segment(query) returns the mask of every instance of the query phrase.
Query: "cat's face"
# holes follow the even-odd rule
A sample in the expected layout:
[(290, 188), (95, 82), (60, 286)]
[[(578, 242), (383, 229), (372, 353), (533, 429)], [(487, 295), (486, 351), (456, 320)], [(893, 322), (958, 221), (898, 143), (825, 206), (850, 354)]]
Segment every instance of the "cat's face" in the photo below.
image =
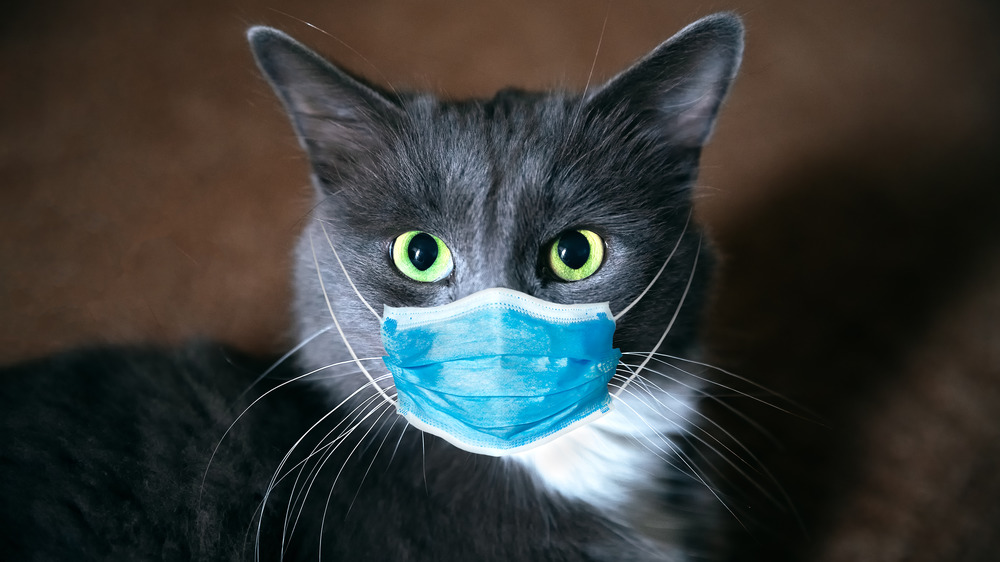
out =
[[(627, 354), (622, 363), (637, 364), (644, 359), (629, 352), (689, 353), (710, 263), (700, 232), (691, 219), (691, 194), (701, 149), (741, 56), (741, 28), (736, 20), (721, 15), (693, 25), (607, 84), (581, 95), (504, 91), (487, 100), (448, 102), (430, 96), (383, 92), (355, 80), (280, 33), (259, 27), (249, 34), (257, 59), (289, 112), (313, 168), (316, 204), (298, 248), (295, 315), (300, 341), (321, 334), (301, 350), (306, 369), (320, 369), (341, 361), (346, 364), (324, 370), (340, 396), (352, 394), (367, 383), (358, 363), (377, 378), (385, 374), (379, 330), (383, 305), (420, 307), (445, 304), (487, 288), (506, 287), (555, 303), (608, 303), (618, 318), (614, 344)], [(551, 257), (553, 245), (579, 231), (590, 231), (591, 255), (604, 254), (584, 278), (567, 280)], [(421, 279), (404, 261), (415, 256), (394, 242), (411, 231), (427, 233), (424, 243), (440, 242), (440, 279)], [(391, 392), (392, 379), (382, 377), (379, 384)]]

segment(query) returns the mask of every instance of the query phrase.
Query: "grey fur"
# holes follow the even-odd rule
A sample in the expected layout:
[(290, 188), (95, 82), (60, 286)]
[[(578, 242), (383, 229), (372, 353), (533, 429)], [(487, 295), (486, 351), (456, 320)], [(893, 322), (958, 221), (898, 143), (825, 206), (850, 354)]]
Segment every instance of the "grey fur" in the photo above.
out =
[[(519, 465), (464, 452), (404, 426), (353, 365), (329, 366), (350, 359), (345, 339), (360, 357), (380, 357), (379, 322), (347, 283), (380, 313), (382, 305), (425, 306), (446, 303), (489, 287), (508, 287), (557, 303), (609, 301), (613, 311), (621, 311), (648, 286), (676, 243), (677, 255), (640, 303), (619, 321), (615, 342), (624, 352), (651, 351), (678, 307), (690, 278), (694, 283), (660, 352), (689, 356), (695, 352), (698, 322), (710, 272), (709, 250), (695, 225), (686, 230), (700, 152), (740, 61), (743, 29), (736, 16), (721, 14), (694, 23), (602, 87), (587, 93), (503, 91), (486, 100), (442, 101), (428, 94), (387, 92), (338, 69), (277, 30), (255, 27), (247, 34), (256, 59), (287, 110), (313, 168), (316, 206), (296, 251), (294, 318), (301, 341), (314, 337), (291, 361), (281, 364), (263, 387), (251, 386), (261, 370), (210, 345), (174, 350), (107, 349), (52, 358), (7, 370), (0, 408), (7, 441), (0, 455), (0, 483), (6, 502), (24, 508), (0, 510), (1, 550), (18, 559), (90, 558), (127, 559), (248, 559), (258, 540), (263, 558), (275, 557), (285, 541), (287, 560), (332, 560), (694, 560), (711, 542), (714, 515), (703, 486), (681, 472), (665, 473), (661, 491), (647, 499), (685, 525), (668, 540), (594, 505), (555, 493)], [(395, 271), (387, 250), (393, 239), (409, 229), (433, 232), (450, 246), (455, 264), (452, 274), (438, 283), (417, 283)], [(594, 276), (574, 283), (559, 281), (542, 257), (559, 234), (574, 227), (594, 230), (607, 242), (607, 259)], [(209, 458), (233, 414), (227, 407), (248, 387), (247, 404), (276, 384), (316, 369), (318, 373), (270, 394), (235, 425), (209, 467)], [(288, 505), (303, 513), (294, 531), (283, 536)], [(305, 440), (282, 467), (279, 458), (304, 434)], [(655, 380), (668, 391), (692, 381)], [(303, 495), (312, 469), (319, 475), (310, 493)], [(377, 360), (363, 363), (376, 375), (383, 373)], [(331, 308), (345, 335), (332, 328)], [(315, 449), (337, 437), (339, 446)]]

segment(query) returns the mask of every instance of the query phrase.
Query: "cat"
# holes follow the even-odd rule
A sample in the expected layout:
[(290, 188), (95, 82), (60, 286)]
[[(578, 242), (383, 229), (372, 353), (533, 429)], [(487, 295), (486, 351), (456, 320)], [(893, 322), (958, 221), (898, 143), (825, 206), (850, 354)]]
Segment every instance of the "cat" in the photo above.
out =
[[(490, 99), (453, 101), (379, 87), (341, 70), (279, 31), (255, 26), (247, 35), (259, 67), (286, 109), (311, 166), (316, 203), (295, 252), (293, 317), (299, 345), (284, 358), (261, 361), (208, 341), (177, 348), (93, 348), (5, 368), (0, 399), (4, 444), (0, 459), (3, 494), (0, 547), (10, 559), (143, 559), (600, 560), (696, 560), (720, 553), (717, 541), (721, 504), (690, 450), (699, 439), (697, 403), (705, 393), (697, 359), (699, 319), (711, 278), (712, 250), (691, 215), (700, 154), (742, 58), (743, 27), (736, 15), (718, 13), (690, 25), (605, 84), (580, 93), (503, 90)], [(398, 391), (383, 361), (383, 307), (439, 307), (497, 287), (559, 305), (606, 302), (615, 316), (614, 346), (623, 354), (607, 389), (613, 408), (606, 415), (529, 449), (496, 456), (470, 452), (397, 416)]]

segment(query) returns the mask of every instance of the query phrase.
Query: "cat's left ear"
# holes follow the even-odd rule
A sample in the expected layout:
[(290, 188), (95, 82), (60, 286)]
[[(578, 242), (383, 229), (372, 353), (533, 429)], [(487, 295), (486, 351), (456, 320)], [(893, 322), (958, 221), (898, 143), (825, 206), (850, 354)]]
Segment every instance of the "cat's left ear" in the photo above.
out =
[(706, 17), (688, 26), (588, 97), (587, 104), (594, 111), (630, 114), (653, 126), (663, 140), (673, 146), (687, 148), (700, 148), (708, 139), (720, 106), (739, 67), (743, 50), (743, 26), (739, 18), (733, 14), (723, 13)]
[(285, 34), (275, 29), (260, 26), (249, 29), (247, 36), (253, 53), (258, 65), (284, 105), (299, 138), (309, 156), (315, 170), (323, 177), (341, 175), (354, 164), (362, 160), (392, 134), (392, 126), (401, 119), (402, 111), (381, 92), (337, 67)]

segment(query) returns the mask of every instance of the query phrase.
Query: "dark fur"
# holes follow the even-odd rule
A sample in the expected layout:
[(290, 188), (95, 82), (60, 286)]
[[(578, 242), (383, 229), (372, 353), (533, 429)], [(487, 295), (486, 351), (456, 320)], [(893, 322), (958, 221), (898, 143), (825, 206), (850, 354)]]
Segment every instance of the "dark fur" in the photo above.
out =
[(4, 391), (0, 396), (4, 425), (4, 443), (0, 459), (0, 480), (3, 484), (4, 509), (0, 513), (0, 549), (9, 560), (135, 559), (189, 559), (193, 558), (236, 559), (264, 486), (284, 452), (275, 446), (307, 429), (308, 412), (319, 412), (318, 401), (301, 387), (284, 390), (282, 399), (265, 401), (224, 441), (201, 492), (208, 457), (243, 401), (236, 400), (263, 367), (218, 346), (200, 345), (174, 351), (159, 349), (100, 349), (77, 352), (4, 370)]
[[(502, 91), (494, 99), (446, 103), (430, 96), (381, 91), (352, 78), (274, 30), (254, 29), (249, 37), (257, 59), (291, 115), (315, 171), (317, 205), (297, 251), (295, 319), (302, 340), (331, 325), (323, 289), (358, 356), (381, 356), (378, 322), (351, 290), (327, 240), (328, 235), (361, 293), (374, 307), (439, 305), (489, 287), (508, 287), (559, 303), (609, 301), (616, 313), (637, 297), (667, 258), (689, 216), (700, 151), (740, 58), (742, 30), (735, 17), (709, 18), (587, 96)], [(544, 492), (525, 470), (504, 460), (473, 455), (409, 429), (380, 400), (364, 405), (374, 392), (352, 365), (320, 371), (311, 382), (292, 383), (260, 401), (225, 439), (200, 489), (210, 453), (240, 408), (231, 406), (263, 369), (210, 345), (181, 350), (97, 350), (25, 365), (3, 372), (4, 448), (0, 462), (5, 507), (2, 512), (3, 551), (22, 559), (100, 558), (239, 559), (253, 555), (259, 504), (282, 455), (330, 408), (360, 388), (364, 390), (325, 420), (296, 451), (299, 460), (341, 422), (359, 423), (355, 410), (372, 412), (327, 460), (311, 458), (303, 475), (323, 464), (289, 545), (289, 559), (316, 559), (320, 543), (325, 560), (657, 560), (666, 557), (646, 535), (604, 516), (599, 508)], [(677, 308), (702, 240), (691, 224), (667, 270), (639, 305), (620, 320), (614, 343), (624, 351), (650, 351)], [(413, 228), (433, 232), (447, 242), (456, 260), (453, 274), (442, 282), (419, 285), (394, 271), (386, 249), (396, 235)], [(596, 275), (578, 283), (561, 283), (548, 271), (542, 255), (560, 232), (587, 227), (605, 238), (608, 258)], [(711, 259), (702, 247), (692, 289), (661, 353), (691, 354)], [(336, 330), (329, 329), (268, 380), (282, 380), (350, 358)], [(303, 490), (293, 471), (268, 500), (260, 528), (261, 554), (268, 559), (277, 554), (287, 503)], [(701, 492), (665, 487), (662, 502), (674, 510), (695, 509)], [(683, 552), (702, 540), (712, 525), (691, 515), (689, 532), (672, 547)]]

